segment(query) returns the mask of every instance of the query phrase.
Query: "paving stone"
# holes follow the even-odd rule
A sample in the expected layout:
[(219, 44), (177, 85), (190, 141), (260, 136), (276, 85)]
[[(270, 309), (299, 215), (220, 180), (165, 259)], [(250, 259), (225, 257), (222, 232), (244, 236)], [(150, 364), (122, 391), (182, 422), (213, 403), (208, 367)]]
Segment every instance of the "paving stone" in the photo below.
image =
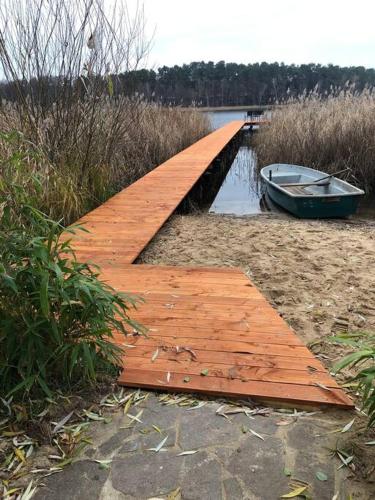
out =
[(100, 445), (98, 449), (101, 454), (105, 456), (110, 455), (123, 445), (124, 441), (128, 439), (132, 435), (133, 431), (132, 429), (122, 429), (115, 433), (106, 441)]
[(152, 427), (152, 425), (156, 425), (158, 427), (162, 430), (176, 426), (176, 422), (181, 412), (180, 408), (176, 406), (164, 406), (156, 401), (150, 401), (147, 406), (144, 410), (140, 418), (143, 424), (137, 424), (137, 429), (142, 428), (148, 427)]
[[(324, 449), (320, 449), (320, 454), (318, 455), (311, 452), (308, 447), (304, 450), (298, 451), (293, 472), (293, 475), (306, 482), (311, 486), (312, 494), (313, 498), (319, 498), (319, 500), (331, 500), (335, 493), (335, 466), (332, 458), (328, 457)], [(325, 473), (328, 477), (327, 481), (321, 481), (315, 476), (318, 471)]]
[(241, 429), (243, 425), (244, 427), (253, 429), (256, 432), (267, 435), (274, 435), (277, 431), (278, 427), (275, 423), (282, 418), (277, 416), (255, 416), (251, 419), (244, 414), (240, 414), (235, 416), (232, 420), (233, 424), (238, 425)]
[(159, 444), (164, 438), (168, 436), (167, 440), (163, 446), (163, 448), (166, 448), (175, 446), (176, 438), (176, 429), (167, 429), (161, 434), (154, 430), (150, 434), (142, 435), (141, 434), (140, 441), (143, 450), (147, 450), (149, 448), (154, 448), (159, 445)]
[(141, 449), (141, 441), (135, 437), (134, 438), (127, 441), (123, 443), (123, 444), (118, 452), (119, 456), (123, 454), (131, 453), (137, 451)]
[(326, 433), (332, 430), (332, 426), (327, 426), (327, 424), (317, 419), (313, 421), (314, 422), (302, 419), (294, 424), (293, 428), (285, 427), (288, 434), (288, 445), (296, 449), (301, 448), (303, 449), (309, 443), (314, 443), (318, 448), (323, 441), (325, 446), (327, 445), (327, 440), (331, 436)]
[(222, 472), (220, 462), (206, 457), (190, 469), (186, 468), (182, 482), (182, 498), (185, 500), (218, 500), (222, 499), (222, 493), (221, 480)]
[(181, 448), (186, 450), (209, 446), (217, 444), (223, 444), (239, 440), (241, 433), (240, 428), (224, 418), (220, 418), (210, 409), (206, 407), (202, 407), (201, 409), (194, 411), (182, 413), (180, 422), (179, 441)]
[(46, 478), (43, 482), (46, 486), (39, 489), (33, 498), (36, 500), (71, 500), (83, 498), (93, 500), (99, 499), (101, 490), (109, 474), (109, 469), (100, 469), (97, 463), (89, 461), (79, 461), (65, 468), (62, 472)]
[(125, 495), (133, 496), (138, 499), (142, 499), (166, 494), (178, 487), (180, 484), (180, 472), (184, 461), (176, 459), (176, 452), (171, 451), (157, 453), (147, 452), (140, 454), (133, 454), (128, 457), (121, 459), (115, 459), (112, 464), (111, 471), (112, 484), (113, 488)]
[(242, 488), (239, 482), (236, 478), (232, 477), (234, 478), (229, 478), (223, 481), (224, 489), (225, 493), (228, 500), (243, 500), (245, 497), (244, 492), (243, 494)]
[(263, 500), (276, 500), (283, 492), (287, 491), (288, 480), (283, 473), (284, 465), (284, 449), (280, 440), (276, 438), (268, 438), (264, 441), (252, 436), (247, 439), (240, 447), (235, 450), (230, 458), (226, 469), (231, 473), (240, 477), (250, 492)]

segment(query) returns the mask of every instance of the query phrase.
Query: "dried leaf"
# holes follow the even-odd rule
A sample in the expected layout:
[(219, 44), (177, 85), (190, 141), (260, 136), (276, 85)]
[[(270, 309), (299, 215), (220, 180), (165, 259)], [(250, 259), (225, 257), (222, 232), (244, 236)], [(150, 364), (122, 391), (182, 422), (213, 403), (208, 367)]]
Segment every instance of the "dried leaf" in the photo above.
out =
[(52, 431), (53, 434), (57, 433), (70, 419), (72, 416), (74, 412), (75, 411), (72, 411), (57, 423)]
[(316, 474), (317, 479), (321, 481), (327, 481), (328, 479), (327, 473), (326, 475), (323, 471), (317, 471)]
[(264, 439), (261, 435), (249, 428), (249, 432), (250, 432), (255, 436), (264, 441)]
[(306, 491), (307, 487), (308, 486), (304, 486), (302, 487), (296, 488), (296, 489), (286, 494), (281, 496), (281, 498), (294, 498), (299, 496)]
[(150, 448), (146, 450), (151, 451), (153, 451), (157, 453), (160, 451), (166, 442), (168, 438), (168, 436), (167, 436), (154, 448)]
[(201, 371), (201, 375), (203, 376), (207, 376), (209, 374), (209, 370), (208, 369), (204, 369)]
[(36, 487), (32, 488), (33, 482), (32, 480), (28, 485), (26, 489), (19, 498), (19, 500), (30, 500), (34, 494), (37, 488)]
[(182, 488), (178, 487), (176, 489), (171, 492), (167, 495), (167, 500), (180, 500), (181, 498), (181, 489)]
[(178, 454), (177, 456), (184, 456), (196, 454), (199, 451), (197, 450), (188, 450), (190, 451), (185, 451)]
[(143, 410), (140, 410), (136, 416), (130, 415), (132, 414), (127, 414), (127, 417), (134, 421), (137, 421), (139, 423), (143, 423), (140, 419), (141, 414), (142, 416)]
[(198, 409), (204, 406), (205, 404), (206, 406), (206, 402), (204, 401), (199, 402), (197, 405), (191, 406), (191, 407), (186, 409), (186, 411), (189, 411)]
[(97, 460), (97, 459), (93, 461), (97, 463), (98, 463), (100, 469), (109, 469), (112, 462), (112, 460), (111, 459), (107, 460)]
[(83, 412), (88, 419), (95, 421), (101, 421), (105, 420), (105, 418), (93, 412), (85, 410), (83, 410)]
[(159, 354), (159, 349), (157, 348), (155, 352), (153, 354), (151, 360), (151, 362), (154, 362), (157, 358)]
[(14, 452), (17, 457), (18, 458), (20, 462), (25, 463), (26, 461), (25, 455), (22, 449), (18, 448), (15, 448)]
[(344, 433), (350, 430), (350, 429), (354, 423), (355, 422), (355, 418), (352, 420), (342, 428), (341, 433)]
[(317, 382), (314, 384), (318, 387), (323, 389), (327, 391), (331, 391), (332, 390), (323, 384)]
[(157, 432), (161, 434), (162, 433), (161, 429), (157, 426), (156, 425), (152, 425), (152, 426)]
[(185, 383), (191, 382), (190, 381), (190, 376), (189, 378), (188, 376), (184, 378), (183, 381)]
[(285, 476), (290, 477), (292, 475), (292, 471), (289, 469), (285, 467), (283, 471), (283, 472)]

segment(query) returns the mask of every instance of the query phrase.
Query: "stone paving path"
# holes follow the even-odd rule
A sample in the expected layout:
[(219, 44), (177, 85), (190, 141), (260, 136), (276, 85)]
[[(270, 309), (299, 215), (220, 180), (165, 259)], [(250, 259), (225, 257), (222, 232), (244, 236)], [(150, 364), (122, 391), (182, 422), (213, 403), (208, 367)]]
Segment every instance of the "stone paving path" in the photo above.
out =
[[(126, 500), (160, 498), (167, 499), (250, 499), (273, 500), (292, 490), (290, 483), (291, 477), (309, 484), (310, 498), (321, 500), (347, 499), (352, 486), (345, 479), (347, 472), (338, 468), (339, 463), (331, 457), (327, 448), (335, 445), (338, 436), (329, 432), (351, 419), (350, 413), (344, 412), (326, 413), (320, 412), (313, 416), (302, 416), (294, 418), (281, 413), (272, 412), (267, 416), (255, 415), (253, 419), (243, 413), (229, 415), (225, 418), (215, 413), (222, 404), (209, 400), (204, 406), (192, 410), (182, 407), (161, 405), (156, 394), (150, 394), (149, 398), (130, 412), (133, 416), (143, 410), (138, 422), (127, 429), (130, 419), (121, 412), (115, 413), (111, 424), (95, 423), (91, 431), (93, 445), (71, 466), (44, 480), (45, 486), (38, 490), (35, 499)], [(161, 451), (155, 452), (147, 449), (157, 447), (166, 435), (168, 437)], [(95, 460), (112, 460), (107, 468), (102, 468)], [(327, 476), (327, 480), (321, 481), (315, 476), (319, 470)], [(183, 451), (197, 451), (193, 455), (177, 456)], [(287, 478), (285, 469), (289, 470), (293, 476)], [(260, 434), (263, 440), (250, 431)]]

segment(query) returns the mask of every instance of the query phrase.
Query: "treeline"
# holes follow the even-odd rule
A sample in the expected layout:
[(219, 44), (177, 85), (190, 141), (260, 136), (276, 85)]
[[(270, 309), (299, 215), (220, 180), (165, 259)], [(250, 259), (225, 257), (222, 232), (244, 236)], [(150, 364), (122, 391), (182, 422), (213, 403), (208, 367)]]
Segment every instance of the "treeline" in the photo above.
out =
[[(224, 106), (263, 105), (278, 103), (307, 92), (315, 91), (320, 95), (331, 94), (337, 89), (349, 86), (356, 90), (361, 91), (367, 86), (371, 87), (375, 85), (375, 69), (368, 69), (361, 66), (355, 67), (342, 67), (334, 65), (325, 66), (318, 64), (290, 65), (266, 62), (250, 64), (227, 63), (221, 61), (217, 63), (209, 62), (198, 62), (170, 67), (164, 66), (156, 70), (143, 69), (101, 78), (103, 87), (108, 89), (108, 94), (112, 97), (123, 95), (140, 96), (147, 101), (165, 105), (178, 105), (187, 106), (192, 105), (208, 107)], [(17, 88), (23, 87), (23, 93), (31, 92), (36, 100), (44, 104), (55, 100), (56, 89), (70, 87), (70, 92), (78, 92), (84, 97), (86, 90), (85, 76), (73, 81), (60, 82), (58, 78), (46, 77), (43, 81), (0, 83), (0, 95), (5, 100), (12, 101), (16, 100)]]
[(367, 69), (363, 67), (342, 67), (334, 65), (323, 66), (318, 64), (290, 65), (275, 63), (235, 64), (222, 61), (215, 63), (211, 62), (194, 62), (180, 66), (167, 67), (163, 66), (156, 71), (143, 69), (120, 76), (129, 92), (137, 92), (144, 95), (149, 100), (153, 100), (170, 105), (189, 105), (193, 103), (198, 106), (228, 106), (273, 104), (315, 89), (319, 94), (330, 93), (333, 88), (341, 88), (348, 85), (353, 85), (356, 89), (361, 90), (366, 86), (373, 86), (375, 82), (375, 69)]

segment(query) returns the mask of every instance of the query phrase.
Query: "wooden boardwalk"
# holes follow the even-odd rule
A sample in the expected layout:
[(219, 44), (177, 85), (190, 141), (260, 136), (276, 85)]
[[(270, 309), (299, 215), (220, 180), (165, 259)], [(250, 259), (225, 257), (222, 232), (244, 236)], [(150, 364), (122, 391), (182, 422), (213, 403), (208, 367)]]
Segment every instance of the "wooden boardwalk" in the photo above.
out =
[(137, 181), (79, 220), (78, 223), (84, 223), (90, 233), (86, 234), (79, 232), (75, 238), (76, 242), (75, 247), (81, 258), (90, 258), (100, 265), (120, 265), (133, 262), (143, 250), (216, 157), (244, 125), (244, 121), (234, 121), (215, 131), (179, 153)]
[(244, 122), (232, 122), (189, 147), (81, 219), (91, 232), (87, 234), (80, 232), (75, 236), (74, 245), (78, 259), (89, 259), (101, 266), (103, 278), (119, 291), (138, 293), (147, 300), (131, 316), (149, 328), (148, 338), (133, 332), (126, 338), (115, 333), (115, 341), (124, 347), (124, 369), (118, 381), (122, 385), (174, 391), (201, 392), (224, 396), (248, 396), (281, 404), (311, 406), (324, 404), (350, 408), (353, 404), (321, 364), (303, 344), (243, 273), (236, 269), (166, 267), (162, 266), (132, 265), (134, 261), (218, 154), (240, 129)]

